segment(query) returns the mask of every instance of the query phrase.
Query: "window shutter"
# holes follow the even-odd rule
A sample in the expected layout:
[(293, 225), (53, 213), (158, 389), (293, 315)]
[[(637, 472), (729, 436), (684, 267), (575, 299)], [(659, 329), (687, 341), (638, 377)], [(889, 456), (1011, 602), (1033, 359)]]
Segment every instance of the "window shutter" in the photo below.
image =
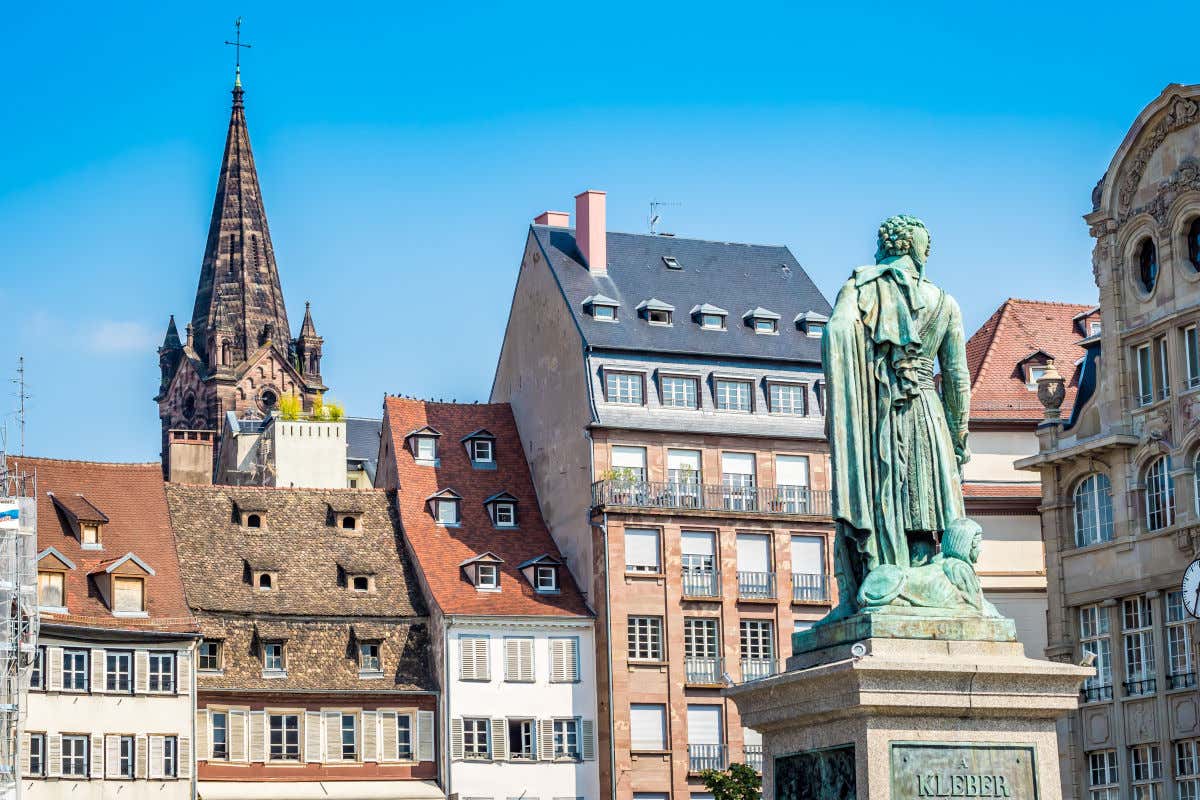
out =
[(379, 715), (377, 711), (365, 711), (361, 712), (362, 742), (361, 762), (380, 762), (379, 754), (378, 719)]
[(552, 660), (553, 658), (551, 680), (555, 682), (577, 682), (579, 678), (578, 657), (578, 640), (566, 638), (553, 638), (551, 642)]
[(451, 758), (455, 760), (461, 760), (464, 756), (463, 733), (463, 724), (461, 718), (455, 718), (451, 720)]
[(249, 720), (249, 751), (246, 761), (253, 762), (265, 762), (266, 712), (261, 710), (250, 711)]
[(176, 682), (176, 694), (188, 694), (190, 690), (191, 677), (192, 673), (192, 655), (191, 651), (181, 650), (177, 651), (176, 660), (177, 679)]
[(485, 681), (490, 679), (489, 662), (489, 639), (485, 637), (462, 637), (460, 641), (460, 657), (462, 664), (462, 679), (467, 680), (476, 680)]
[(305, 761), (311, 763), (318, 763), (322, 761), (322, 722), (321, 711), (306, 711), (304, 716), (305, 734)]
[(185, 736), (180, 736), (177, 740), (177, 759), (178, 763), (177, 772), (177, 777), (183, 779), (191, 777), (193, 760), (192, 756), (191, 739)]
[(491, 733), (492, 759), (498, 761), (508, 760), (508, 743), (505, 719), (491, 719)]
[(106, 764), (105, 770), (107, 778), (120, 778), (120, 736), (110, 734), (105, 737), (104, 746)]
[(381, 733), (380, 734), (380, 762), (389, 762), (397, 760), (398, 748), (398, 714), (394, 711), (379, 711)]
[(147, 693), (149, 690), (149, 653), (145, 650), (136, 650), (134, 656), (134, 689), (135, 693)]
[[(61, 761), (62, 757), (61, 738), (61, 734), (55, 733), (47, 734), (47, 748), (46, 773), (48, 777), (57, 777), (61, 776)], [(60, 664), (61, 666), (61, 648), (56, 648), (59, 650)]]
[(340, 712), (324, 712), (326, 762), (336, 762), (341, 760)]
[(106, 663), (105, 650), (99, 649), (92, 649), (90, 652), (90, 675), (91, 691), (95, 693), (107, 692), (106, 681)]
[(47, 685), (49, 691), (61, 691), (63, 687), (63, 648), (59, 647), (49, 647), (47, 653), (48, 664)]
[(90, 740), (90, 776), (93, 778), (104, 778), (105, 756), (105, 743), (103, 734), (92, 734)]
[(30, 760), (31, 738), (30, 733), (22, 733), (21, 739), (19, 771), (21, 776), (28, 776), (30, 769)]
[(233, 762), (247, 762), (246, 736), (247, 712), (243, 710), (229, 710), (227, 717), (228, 729), (227, 733), (229, 760)]
[(163, 775), (164, 745), (164, 737), (160, 735), (151, 735), (149, 738), (149, 779), (161, 779)]
[(549, 761), (554, 759), (553, 724), (552, 720), (537, 720), (535, 724), (537, 731), (537, 735), (539, 747), (539, 759)]
[(475, 680), (476, 676), (474, 673), (474, 639), (460, 637), (459, 641), (460, 669), (460, 676), (462, 680)]
[(534, 659), (533, 640), (528, 638), (505, 638), (505, 681), (530, 682), (534, 680)]
[(195, 726), (196, 744), (196, 756), (197, 760), (207, 760), (211, 757), (210, 742), (209, 719), (209, 713), (207, 709), (201, 709), (196, 712)]
[(595, 728), (594, 721), (589, 719), (583, 719), (580, 724), (582, 743), (581, 741), (582, 758), (586, 761), (594, 760), (596, 756), (595, 751)]
[(422, 762), (431, 762), (435, 760), (434, 750), (435, 716), (433, 711), (418, 711), (416, 715), (417, 744), (416, 753), (416, 760)]
[(135, 749), (135, 778), (145, 779), (147, 775), (147, 753), (148, 745), (146, 735), (140, 735), (136, 738)]

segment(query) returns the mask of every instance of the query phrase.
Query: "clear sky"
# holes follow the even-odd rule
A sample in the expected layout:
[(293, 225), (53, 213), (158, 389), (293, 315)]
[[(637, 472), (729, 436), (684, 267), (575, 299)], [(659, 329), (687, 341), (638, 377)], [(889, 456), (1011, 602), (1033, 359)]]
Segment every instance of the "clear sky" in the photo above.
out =
[(676, 201), (660, 229), (698, 238), (786, 244), (829, 296), (854, 266), (870, 260), (877, 221), (899, 211), (921, 215), (934, 233), (930, 274), (959, 298), (970, 334), (1007, 296), (1094, 302), (1087, 226), (1090, 192), (1137, 113), (1169, 83), (1200, 80), (1180, 4), (1057, 3), (715, 4), (701, 2), (329, 3), (216, 1), (201, 3), (17, 3), (5, 9), (1, 63), (6, 80), (0, 130), (0, 297), (6, 314), (0, 340), (0, 411), (16, 405), (8, 379), (24, 353), (30, 394), (26, 453), (90, 459), (155, 460), (159, 448), (157, 348), (169, 314), (190, 317), (229, 111), (234, 49), (222, 46), (240, 13), (251, 49), (242, 61), (248, 120), (288, 308), (296, 328), (308, 299), (325, 343), (325, 381), (353, 415), (379, 415), (384, 392), (471, 401), (487, 398), (528, 222), (545, 208), (572, 210), (572, 195), (585, 188), (607, 189), (610, 230), (644, 231), (650, 200)]

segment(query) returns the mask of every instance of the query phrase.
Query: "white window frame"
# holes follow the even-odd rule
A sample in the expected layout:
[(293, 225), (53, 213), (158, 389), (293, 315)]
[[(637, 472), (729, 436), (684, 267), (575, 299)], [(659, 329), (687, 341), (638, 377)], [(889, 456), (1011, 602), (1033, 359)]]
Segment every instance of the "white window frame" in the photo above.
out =
[(1163, 400), (1170, 396), (1170, 378), (1169, 357), (1167, 341), (1167, 337), (1163, 336), (1156, 339), (1155, 344), (1157, 352), (1156, 367), (1156, 396), (1158, 400)]
[[(534, 761), (537, 757), (537, 738), (536, 733), (537, 721), (532, 718), (507, 718), (505, 728), (505, 733), (507, 740), (509, 759), (516, 761)], [(518, 748), (513, 747), (514, 730), (519, 744)]]
[(410, 713), (397, 713), (397, 747), (396, 758), (400, 761), (413, 761), (416, 754), (413, 735), (414, 729), (414, 715)]
[(1158, 800), (1163, 797), (1162, 790), (1163, 769), (1160, 744), (1143, 744), (1129, 747), (1130, 785), (1133, 792), (1131, 796), (1135, 800)]
[[(203, 639), (198, 649), (197, 660), (197, 667), (198, 671), (211, 672), (217, 672), (222, 670), (222, 642), (219, 640)], [(214, 666), (204, 666), (206, 658), (211, 658)], [(204, 652), (205, 648), (212, 646), (212, 654), (207, 654)]]
[[(476, 438), (471, 441), (471, 460), (477, 463), (494, 463), (494, 444), (493, 440), (485, 438)], [(481, 454), (481, 448), (486, 448), (486, 454)]]
[(1085, 697), (1097, 700), (1112, 700), (1112, 668), (1111, 635), (1109, 623), (1108, 609), (1098, 605), (1092, 605), (1079, 608), (1079, 623), (1081, 656), (1093, 655), (1096, 674), (1086, 678), (1083, 685)]
[(555, 718), (552, 722), (552, 729), (554, 760), (578, 761), (582, 760), (581, 728), (579, 718)]
[(228, 716), (228, 711), (224, 709), (211, 709), (209, 714), (210, 720), (210, 746), (212, 754), (210, 760), (221, 761), (229, 761)]
[(438, 437), (427, 435), (416, 435), (412, 437), (413, 439), (413, 449), (414, 459), (420, 462), (435, 462), (438, 458)]
[(481, 562), (476, 564), (475, 568), (476, 582), (476, 588), (481, 589), (499, 589), (499, 565), (491, 562)]
[(662, 309), (647, 309), (647, 320), (648, 324), (656, 326), (672, 326), (672, 312)]
[(29, 734), (29, 770), (26, 777), (43, 777), (46, 772), (46, 735), (43, 731)]
[(1153, 366), (1153, 361), (1150, 342), (1135, 347), (1135, 360), (1138, 391), (1137, 402), (1138, 406), (1146, 406), (1154, 403)]
[(1196, 325), (1191, 325), (1184, 328), (1182, 332), (1184, 357), (1185, 361), (1185, 389), (1192, 389), (1200, 387), (1200, 328)]
[[(340, 738), (340, 753), (342, 761), (358, 761), (360, 753), (358, 713), (353, 712), (341, 712), (339, 724)], [(349, 741), (346, 740), (349, 733)]]
[(1174, 776), (1179, 798), (1195, 798), (1200, 797), (1200, 739), (1186, 739), (1174, 742)]
[[(791, 416), (808, 416), (807, 384), (799, 383), (783, 381), (767, 380), (768, 406), (768, 413)], [(784, 394), (792, 395), (784, 401)]]
[(46, 667), (47, 649), (45, 645), (38, 645), (35, 650), (33, 661), (31, 665), (30, 673), (29, 686), (30, 690), (40, 690), (44, 691), (46, 688)]
[[(262, 644), (263, 652), (263, 672), (268, 673), (282, 673), (286, 671), (286, 650), (285, 643), (280, 641), (269, 641)], [(277, 649), (277, 655), (272, 653)]]
[(1146, 468), (1144, 484), (1146, 523), (1147, 531), (1151, 532), (1170, 528), (1175, 523), (1174, 492), (1174, 481), (1171, 471), (1170, 457), (1165, 454), (1154, 459)]
[(1088, 763), (1088, 800), (1119, 800), (1119, 771), (1116, 751), (1110, 749), (1091, 752), (1087, 753)]
[(493, 749), (491, 740), (490, 719), (465, 717), (462, 721), (463, 729), (463, 754), (464, 760), (486, 761), (491, 760)]
[(553, 593), (559, 591), (557, 573), (557, 567), (545, 565), (535, 565), (535, 589), (540, 593)]
[(516, 505), (511, 502), (500, 501), (493, 504), (493, 522), (496, 527), (509, 528), (517, 526), (516, 515)]
[(434, 500), (435, 510), (435, 519), (438, 525), (447, 526), (458, 526), (461, 522), (460, 500), (456, 498), (441, 497)]
[(610, 404), (633, 406), (645, 406), (645, 375), (639, 372), (605, 369), (605, 401)]
[(663, 640), (663, 620), (662, 616), (642, 615), (630, 615), (627, 620), (627, 635), (628, 657), (631, 662), (659, 663), (664, 659)]
[[(1144, 594), (1122, 600), (1122, 636), (1127, 696), (1153, 694), (1156, 689), (1156, 655), (1154, 641), (1153, 602)], [(1130, 684), (1139, 684), (1136, 694), (1130, 690)]]
[(699, 379), (694, 376), (667, 374), (660, 374), (661, 405), (665, 408), (692, 410), (698, 409), (700, 398)]
[[(88, 650), (80, 648), (64, 648), (63, 655), (63, 692), (88, 692), (90, 688), (90, 654)], [(78, 681), (70, 679), (77, 676)], [(82, 685), (75, 685), (82, 682)], [(82, 667), (78, 667), (81, 662)]]
[[(752, 413), (754, 409), (753, 382), (745, 379), (731, 378), (715, 378), (713, 387), (716, 410), (740, 413)], [(745, 407), (741, 407), (743, 399)]]
[(753, 618), (744, 618), (739, 621), (739, 650), (742, 660), (768, 660), (773, 661), (775, 657), (774, 624), (772, 620)]
[(1189, 616), (1186, 612), (1183, 602), (1183, 592), (1177, 589), (1166, 592), (1165, 605), (1166, 612), (1164, 629), (1166, 644), (1168, 690), (1180, 688), (1194, 688), (1196, 684)]
[[(661, 530), (657, 528), (626, 528), (624, 532), (626, 541), (625, 556), (625, 573), (661, 574), (662, 570), (662, 537)], [(631, 533), (634, 541), (654, 539), (654, 557), (652, 562), (647, 562), (639, 557), (636, 561), (631, 561), (630, 556), (633, 549), (628, 544), (631, 540)]]
[(360, 673), (365, 673), (369, 674), (382, 673), (382, 663), (380, 642), (376, 641), (368, 641), (366, 642), (358, 642), (358, 653), (359, 669)]
[(153, 693), (174, 693), (176, 689), (177, 660), (175, 651), (151, 650), (148, 655), (148, 690)]
[(761, 335), (773, 335), (778, 333), (778, 320), (764, 317), (752, 317), (754, 333)]
[(1085, 547), (1090, 545), (1112, 541), (1114, 531), (1111, 482), (1105, 473), (1097, 472), (1084, 477), (1077, 485), (1073, 493), (1073, 513), (1076, 547)]
[(700, 316), (700, 325), (702, 329), (709, 330), (720, 330), (722, 331), (726, 329), (726, 315), (711, 313), (702, 313)]
[(592, 302), (591, 307), (592, 315), (595, 320), (605, 322), (610, 322), (614, 323), (618, 321), (618, 307), (610, 304)]

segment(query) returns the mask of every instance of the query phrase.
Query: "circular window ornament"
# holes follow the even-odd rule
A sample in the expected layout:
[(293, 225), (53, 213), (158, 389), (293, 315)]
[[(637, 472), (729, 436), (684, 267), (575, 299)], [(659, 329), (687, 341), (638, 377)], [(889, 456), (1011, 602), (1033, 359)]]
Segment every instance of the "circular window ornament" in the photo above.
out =
[(1190, 223), (1187, 232), (1187, 248), (1189, 263), (1194, 271), (1200, 272), (1200, 217), (1196, 217)]
[(1143, 289), (1148, 293), (1154, 290), (1159, 272), (1159, 267), (1156, 247), (1151, 237), (1146, 237), (1139, 244), (1136, 253), (1139, 280)]
[(266, 387), (261, 392), (259, 396), (259, 405), (263, 412), (269, 413), (277, 406), (279, 399), (278, 391), (271, 387)]

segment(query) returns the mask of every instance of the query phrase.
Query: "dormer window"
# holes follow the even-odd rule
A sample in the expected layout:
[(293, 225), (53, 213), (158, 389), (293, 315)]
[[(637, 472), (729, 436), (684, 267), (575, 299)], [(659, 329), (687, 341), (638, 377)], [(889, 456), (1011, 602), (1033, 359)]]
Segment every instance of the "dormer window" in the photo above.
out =
[(585, 311), (598, 321), (617, 323), (619, 302), (601, 294), (595, 294), (584, 299), (583, 306)]
[(96, 523), (81, 523), (81, 544), (84, 549), (102, 549), (102, 545), (100, 535), (100, 524)]
[(489, 440), (476, 440), (471, 443), (471, 460), (478, 462), (488, 463), (493, 461), (493, 442)]
[(329, 504), (327, 521), (331, 524), (342, 534), (355, 535), (361, 532), (363, 525), (363, 510), (345, 497), (336, 499)]
[(271, 591), (274, 587), (274, 581), (273, 574), (269, 572), (257, 572), (254, 577), (254, 586), (260, 591)]
[(78, 539), (82, 548), (86, 550), (98, 550), (103, 549), (101, 528), (110, 520), (98, 507), (82, 494), (65, 495), (61, 496), (48, 493), (54, 504), (67, 520)]
[(726, 320), (728, 312), (718, 307), (706, 303), (693, 308), (691, 314), (695, 321), (700, 325), (702, 329), (711, 330), (726, 330)]
[(370, 577), (361, 575), (359, 576), (353, 576), (351, 581), (352, 589), (357, 592), (368, 592), (370, 588)]
[(498, 591), (500, 587), (500, 564), (504, 562), (493, 553), (487, 552), (462, 562), (460, 565), (469, 581), (474, 585), (477, 590), (486, 591)]
[(341, 517), (340, 526), (343, 530), (353, 531), (357, 529), (357, 521), (353, 515), (346, 515)]
[(461, 523), (461, 496), (452, 490), (447, 489), (429, 497), (427, 501), (430, 512), (439, 525), (456, 526)]
[(283, 674), (285, 668), (285, 651), (284, 642), (280, 641), (271, 641), (262, 643), (263, 671), (265, 673)]
[(136, 577), (114, 576), (113, 587), (113, 612), (118, 613), (124, 613), (137, 614), (145, 611), (144, 584), (144, 579)]
[(38, 606), (43, 609), (65, 609), (65, 574), (61, 572), (38, 571)]
[(560, 562), (548, 553), (529, 560), (518, 566), (529, 582), (538, 593), (557, 593), (559, 589), (559, 570), (561, 566)]
[(495, 436), (485, 429), (479, 429), (461, 439), (474, 469), (495, 469)]
[(517, 501), (514, 496), (506, 492), (502, 492), (487, 498), (484, 502), (485, 507), (495, 527), (500, 528), (506, 528), (515, 527), (517, 523)]
[(656, 298), (652, 298), (639, 304), (637, 308), (638, 313), (651, 325), (660, 326), (672, 326), (674, 307)]
[(358, 642), (359, 668), (360, 673), (375, 674), (382, 674), (382, 668), (380, 650), (380, 643), (374, 641), (370, 642)]
[(262, 527), (262, 518), (260, 514), (256, 513), (250, 513), (246, 515), (244, 523), (245, 527), (258, 529)]
[(1027, 366), (1026, 370), (1027, 374), (1027, 378), (1026, 387), (1031, 391), (1037, 391), (1038, 387), (1038, 380), (1044, 376), (1047, 370), (1046, 365), (1031, 365)]
[(535, 587), (538, 592), (554, 592), (558, 591), (557, 567), (551, 566), (537, 566), (535, 574)]
[(145, 601), (145, 588), (146, 578), (154, 575), (155, 571), (133, 553), (128, 553), (122, 557), (109, 562), (104, 562), (88, 575), (93, 578), (102, 598), (107, 604), (115, 616), (143, 617), (147, 615)]
[(438, 440), (442, 434), (432, 428), (427, 426), (411, 432), (406, 436), (407, 445), (417, 463), (426, 466), (438, 466)]
[(770, 335), (777, 334), (780, 316), (773, 312), (761, 307), (758, 307), (746, 313), (743, 317), (745, 324), (753, 329), (756, 334), (765, 334)]
[(823, 334), (829, 318), (825, 315), (815, 311), (809, 311), (797, 315), (794, 321), (798, 330), (811, 337), (820, 338)]

